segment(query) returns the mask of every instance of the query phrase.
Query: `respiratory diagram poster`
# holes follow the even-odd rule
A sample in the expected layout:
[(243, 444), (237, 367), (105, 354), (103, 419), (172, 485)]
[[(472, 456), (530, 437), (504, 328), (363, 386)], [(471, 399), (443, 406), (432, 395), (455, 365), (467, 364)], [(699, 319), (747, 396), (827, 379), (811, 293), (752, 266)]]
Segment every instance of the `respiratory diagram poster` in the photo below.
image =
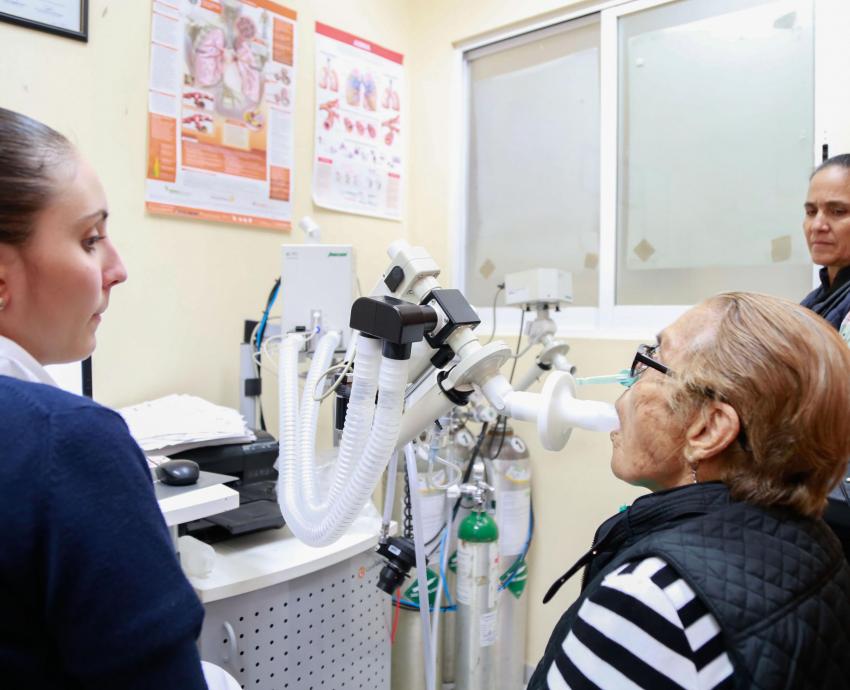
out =
[(397, 220), (401, 218), (403, 193), (403, 150), (401, 111), (404, 94), (403, 55), (343, 31), (316, 22), (316, 124), (313, 169), (313, 199), (317, 205), (334, 210)]
[(295, 12), (271, 0), (153, 0), (150, 67), (146, 207), (150, 212), (284, 230), (292, 228), (293, 116), (295, 81)]

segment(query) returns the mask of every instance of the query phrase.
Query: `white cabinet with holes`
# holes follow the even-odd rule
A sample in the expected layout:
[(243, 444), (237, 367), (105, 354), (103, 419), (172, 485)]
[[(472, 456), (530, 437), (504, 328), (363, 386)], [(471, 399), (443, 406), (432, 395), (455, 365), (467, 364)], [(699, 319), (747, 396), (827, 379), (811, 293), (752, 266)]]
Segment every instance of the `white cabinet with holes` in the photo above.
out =
[(202, 658), (227, 669), (245, 690), (390, 690), (389, 599), (376, 585), (381, 563), (374, 553), (379, 527), (378, 519), (360, 518), (336, 544), (316, 549), (300, 543), (287, 529), (251, 535), (215, 545), (216, 563), (210, 576), (189, 578), (207, 610), (199, 646)]

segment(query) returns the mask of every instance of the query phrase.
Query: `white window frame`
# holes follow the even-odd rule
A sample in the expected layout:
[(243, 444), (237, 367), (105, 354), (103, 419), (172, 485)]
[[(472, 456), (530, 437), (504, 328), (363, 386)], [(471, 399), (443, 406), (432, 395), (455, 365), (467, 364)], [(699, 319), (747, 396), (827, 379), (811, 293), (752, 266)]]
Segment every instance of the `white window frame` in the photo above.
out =
[[(455, 44), (454, 82), (460, 108), (453, 119), (458, 155), (453, 182), (452, 213), (454, 231), (453, 274), (455, 287), (463, 288), (466, 276), (469, 123), (470, 105), (470, 67), (465, 55), (470, 51), (566, 22), (598, 14), (600, 21), (600, 190), (599, 307), (572, 307), (552, 315), (563, 338), (650, 339), (692, 305), (623, 306), (615, 304), (617, 219), (618, 97), (618, 22), (621, 17), (679, 0), (610, 0), (511, 29), (492, 33), (477, 40)], [(850, 151), (850, 127), (845, 123), (850, 107), (850, 89), (846, 89), (846, 76), (850, 71), (850, 51), (846, 51), (846, 37), (850, 29), (850, 2), (846, 0), (814, 0), (815, 121), (814, 126), (814, 160), (819, 162), (823, 143), (828, 141), (830, 155)], [(520, 324), (520, 310), (510, 307), (499, 307), (493, 315), (492, 305), (475, 305), (482, 319), (480, 333), (491, 331), (495, 315), (498, 334), (517, 334)], [(812, 268), (812, 288), (819, 284), (817, 267)]]

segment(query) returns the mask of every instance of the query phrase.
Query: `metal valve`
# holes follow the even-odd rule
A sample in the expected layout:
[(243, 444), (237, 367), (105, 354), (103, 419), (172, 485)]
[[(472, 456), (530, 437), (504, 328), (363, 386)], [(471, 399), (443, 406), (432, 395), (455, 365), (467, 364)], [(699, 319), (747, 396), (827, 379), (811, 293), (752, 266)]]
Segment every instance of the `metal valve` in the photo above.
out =
[(473, 466), (471, 482), (460, 485), (460, 494), (472, 499), (477, 507), (484, 506), (489, 499), (494, 494), (495, 489), (484, 481), (484, 474), (485, 470), (483, 461), (477, 460)]

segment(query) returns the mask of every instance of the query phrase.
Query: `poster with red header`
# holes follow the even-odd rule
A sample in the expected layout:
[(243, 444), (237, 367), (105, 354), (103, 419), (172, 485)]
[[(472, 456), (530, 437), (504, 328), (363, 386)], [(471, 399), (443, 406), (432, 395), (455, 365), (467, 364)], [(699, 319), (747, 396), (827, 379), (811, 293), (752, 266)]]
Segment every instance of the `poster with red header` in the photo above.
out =
[(153, 0), (150, 67), (146, 207), (149, 212), (289, 231), (292, 217), (293, 122), (295, 79), (295, 12), (271, 0)]
[(404, 101), (403, 55), (341, 30), (316, 22), (316, 82), (315, 143), (313, 173), (313, 198), (316, 205), (345, 212), (398, 220), (402, 218), (403, 182), (403, 147), (402, 105)]

